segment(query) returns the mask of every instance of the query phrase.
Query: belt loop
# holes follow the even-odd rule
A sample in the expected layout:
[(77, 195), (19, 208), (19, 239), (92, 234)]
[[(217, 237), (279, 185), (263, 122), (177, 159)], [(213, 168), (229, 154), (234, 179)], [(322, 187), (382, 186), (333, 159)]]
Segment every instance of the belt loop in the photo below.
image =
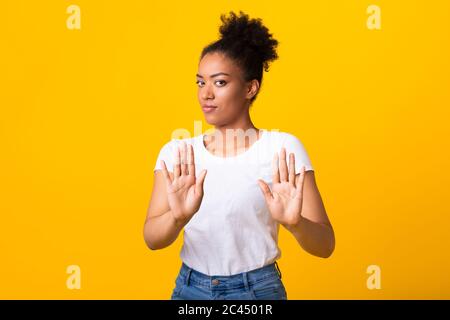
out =
[(275, 260), (275, 265), (278, 273), (279, 275), (280, 281), (282, 277), (281, 271), (279, 267), (277, 262)]
[(192, 268), (188, 267), (187, 266), (187, 270), (185, 282), (186, 286), (190, 285), (189, 284), (190, 277), (192, 270)]
[(250, 291), (248, 280), (248, 272), (243, 272), (243, 281), (246, 291)]

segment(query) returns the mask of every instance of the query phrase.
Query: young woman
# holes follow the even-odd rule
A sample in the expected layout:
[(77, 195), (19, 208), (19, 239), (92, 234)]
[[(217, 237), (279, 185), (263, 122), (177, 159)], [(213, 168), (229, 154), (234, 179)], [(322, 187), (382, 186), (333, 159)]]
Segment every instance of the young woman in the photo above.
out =
[(258, 94), (261, 85), (263, 70), (268, 71), (268, 63), (278, 58), (276, 50), (278, 43), (259, 19), (251, 19), (241, 11), (239, 15), (231, 12), (229, 17), (222, 15), (221, 38), (205, 47), (201, 54), (197, 73), (198, 96), (206, 121), (215, 127), (210, 135), (202, 134), (192, 138), (173, 139), (162, 147), (155, 165), (153, 190), (144, 227), (144, 237), (147, 245), (151, 250), (161, 249), (170, 245), (184, 228), (184, 241), (180, 256), (182, 261), (171, 299), (287, 299), (287, 295), (276, 260), (282, 256), (277, 243), (280, 224), (290, 231), (304, 250), (316, 256), (326, 258), (332, 254), (335, 245), (334, 232), (326, 213), (315, 179), (312, 165), (302, 143), (293, 135), (285, 132), (271, 131), (256, 128), (250, 118), (249, 109)]

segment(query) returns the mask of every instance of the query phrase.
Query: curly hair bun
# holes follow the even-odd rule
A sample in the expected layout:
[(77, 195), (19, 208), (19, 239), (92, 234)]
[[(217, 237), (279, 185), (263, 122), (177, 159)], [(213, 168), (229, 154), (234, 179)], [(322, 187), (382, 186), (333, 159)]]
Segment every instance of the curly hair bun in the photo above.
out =
[[(235, 49), (231, 51), (239, 52), (242, 54), (248, 53), (249, 55), (258, 57), (259, 62), (263, 64), (265, 71), (268, 71), (268, 63), (278, 58), (276, 50), (278, 43), (278, 41), (274, 39), (268, 29), (263, 24), (261, 18), (250, 19), (248, 15), (239, 10), (239, 15), (237, 15), (231, 11), (228, 17), (223, 13), (220, 18), (223, 24), (220, 26), (219, 30), (222, 41)], [(246, 51), (249, 50), (253, 51), (250, 53)]]

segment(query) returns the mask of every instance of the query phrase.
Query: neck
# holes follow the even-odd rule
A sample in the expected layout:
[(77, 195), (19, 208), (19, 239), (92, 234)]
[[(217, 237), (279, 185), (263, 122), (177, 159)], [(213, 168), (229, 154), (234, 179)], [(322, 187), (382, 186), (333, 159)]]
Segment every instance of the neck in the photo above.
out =
[(218, 131), (223, 135), (221, 136), (225, 138), (227, 130), (241, 130), (245, 131), (250, 129), (254, 129), (256, 131), (260, 130), (255, 127), (250, 118), (248, 111), (243, 114), (245, 115), (238, 118), (234, 121), (233, 122), (222, 125), (216, 125), (215, 128), (215, 132)]
[(223, 125), (215, 125), (214, 130), (209, 137), (207, 135), (205, 143), (208, 149), (217, 150), (223, 150), (222, 153), (228, 149), (232, 149), (234, 154), (236, 154), (238, 149), (245, 149), (249, 147), (252, 143), (250, 139), (239, 139), (235, 137), (229, 141), (227, 141), (227, 130), (232, 130), (232, 133), (237, 133), (237, 130), (242, 130), (245, 134), (247, 130), (252, 129), (255, 131), (256, 137), (252, 134), (249, 135), (259, 140), (260, 134), (260, 130), (254, 126), (247, 112), (243, 117), (239, 118), (234, 122)]

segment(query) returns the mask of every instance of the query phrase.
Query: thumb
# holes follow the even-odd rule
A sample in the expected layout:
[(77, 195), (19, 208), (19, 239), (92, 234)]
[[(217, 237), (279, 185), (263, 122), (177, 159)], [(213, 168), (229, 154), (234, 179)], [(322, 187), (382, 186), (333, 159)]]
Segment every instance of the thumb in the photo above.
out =
[(258, 183), (260, 187), (267, 202), (268, 202), (273, 199), (273, 197), (269, 187), (266, 182), (261, 179), (258, 179)]
[(203, 170), (202, 170), (198, 178), (197, 179), (195, 189), (195, 193), (202, 194), (203, 194), (203, 189), (204, 181), (206, 176), (207, 170), (205, 169)]

